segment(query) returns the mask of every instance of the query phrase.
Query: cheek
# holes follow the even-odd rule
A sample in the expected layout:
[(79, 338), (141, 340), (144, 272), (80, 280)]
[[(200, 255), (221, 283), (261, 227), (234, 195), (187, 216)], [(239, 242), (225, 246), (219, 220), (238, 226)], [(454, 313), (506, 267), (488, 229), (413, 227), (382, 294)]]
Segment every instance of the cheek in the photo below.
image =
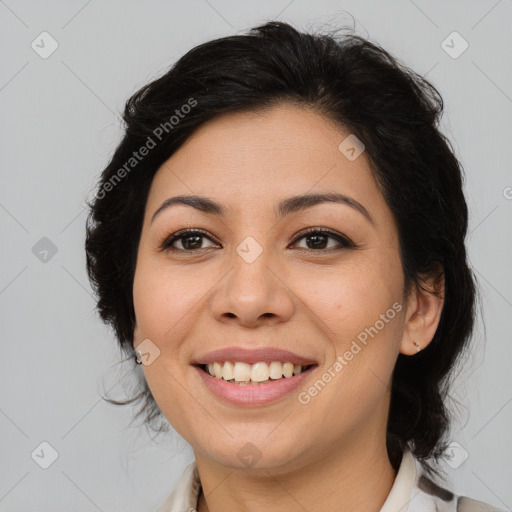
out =
[(194, 308), (200, 307), (201, 289), (190, 285), (190, 279), (181, 278), (177, 273), (169, 274), (169, 270), (148, 259), (139, 262), (134, 279), (133, 298), (137, 322), (135, 334), (135, 345), (148, 338), (160, 349), (160, 355), (149, 365), (142, 367), (147, 383), (156, 402), (166, 418), (181, 435), (186, 436), (191, 427), (187, 422), (187, 414), (184, 410), (184, 404), (190, 404), (190, 395), (183, 389), (184, 376), (180, 356), (180, 348), (194, 320)]
[[(316, 314), (311, 317), (325, 335), (329, 346), (323, 371), (335, 376), (327, 387), (324, 399), (318, 401), (316, 405), (336, 404), (340, 407), (349, 406), (363, 414), (368, 414), (383, 398), (396, 361), (399, 342), (401, 338), (403, 307), (401, 303), (403, 279), (400, 260), (391, 248), (387, 254), (385, 250), (368, 250), (350, 264), (338, 267), (335, 273), (323, 272), (295, 282), (302, 282), (301, 291), (303, 302)], [(337, 367), (332, 366), (338, 361)]]
[[(313, 310), (320, 321), (314, 321), (328, 340), (329, 347), (325, 351), (326, 359), (316, 377), (327, 384), (312, 382), (313, 388), (302, 389), (304, 400), (312, 399), (308, 406), (313, 417), (323, 418), (322, 428), (332, 434), (344, 429), (360, 429), (361, 425), (368, 424), (377, 410), (385, 415), (388, 387), (397, 356), (397, 343), (400, 338), (402, 317), (400, 312), (402, 305), (396, 298), (400, 296), (400, 277), (393, 285), (390, 273), (380, 277), (376, 271), (355, 267), (340, 273), (338, 281), (325, 277), (316, 281), (316, 285), (303, 288), (303, 295), (308, 297), (307, 306)], [(350, 414), (341, 413), (350, 410)]]
[(148, 263), (142, 262), (138, 265), (134, 280), (133, 293), (134, 308), (136, 313), (138, 337), (150, 338), (158, 345), (162, 344), (172, 338), (172, 332), (179, 334), (182, 322), (180, 320), (193, 313), (194, 308), (197, 308), (200, 297), (200, 291), (187, 279), (177, 273), (171, 273), (166, 269), (153, 263), (149, 259)]
[(292, 280), (297, 284), (295, 290), (309, 310), (315, 313), (311, 318), (320, 317), (325, 326), (329, 327), (330, 337), (334, 337), (341, 345), (368, 327), (372, 326), (379, 320), (381, 313), (385, 315), (395, 302), (401, 302), (403, 281), (400, 263), (393, 258), (377, 258), (377, 251), (368, 251), (364, 256), (346, 265), (341, 265), (337, 268), (308, 271), (307, 276), (297, 276)]

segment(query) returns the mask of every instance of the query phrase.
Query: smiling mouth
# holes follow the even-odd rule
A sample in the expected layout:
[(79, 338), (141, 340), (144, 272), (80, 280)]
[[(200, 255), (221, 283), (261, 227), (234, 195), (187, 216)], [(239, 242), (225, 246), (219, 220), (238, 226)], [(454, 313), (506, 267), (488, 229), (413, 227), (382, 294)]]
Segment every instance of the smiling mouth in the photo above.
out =
[(295, 365), (289, 362), (271, 361), (273, 362), (259, 362), (251, 365), (251, 364), (240, 362), (221, 361), (212, 363), (195, 365), (210, 376), (228, 383), (236, 385), (262, 385), (281, 380), (287, 380), (306, 372), (317, 366), (316, 364), (302, 365)]

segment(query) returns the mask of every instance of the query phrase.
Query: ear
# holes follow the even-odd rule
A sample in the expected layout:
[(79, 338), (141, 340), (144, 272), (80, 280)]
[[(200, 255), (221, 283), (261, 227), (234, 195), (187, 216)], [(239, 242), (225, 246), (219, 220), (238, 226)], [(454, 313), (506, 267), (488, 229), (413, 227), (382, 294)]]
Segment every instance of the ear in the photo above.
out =
[(444, 274), (441, 268), (435, 275), (427, 278), (423, 277), (421, 282), (421, 286), (414, 286), (407, 300), (407, 304), (402, 341), (400, 347), (400, 353), (407, 355), (414, 355), (428, 346), (432, 340), (438, 327), (444, 303), (445, 288), (444, 285)]

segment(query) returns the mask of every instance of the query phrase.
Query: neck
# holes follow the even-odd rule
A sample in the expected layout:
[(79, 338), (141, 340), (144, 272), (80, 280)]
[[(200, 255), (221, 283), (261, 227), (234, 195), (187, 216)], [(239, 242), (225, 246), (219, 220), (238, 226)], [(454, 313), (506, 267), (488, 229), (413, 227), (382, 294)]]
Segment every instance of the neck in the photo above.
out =
[(366, 443), (348, 443), (337, 449), (332, 449), (324, 456), (292, 470), (281, 467), (276, 469), (238, 470), (221, 466), (211, 460), (196, 456), (199, 473), (203, 489), (198, 501), (198, 512), (251, 512), (304, 511), (313, 512), (331, 510), (342, 512), (357, 510), (364, 510), (368, 512), (379, 512), (392, 487), (396, 474), (389, 460), (385, 445), (382, 441), (371, 443), (366, 438)]

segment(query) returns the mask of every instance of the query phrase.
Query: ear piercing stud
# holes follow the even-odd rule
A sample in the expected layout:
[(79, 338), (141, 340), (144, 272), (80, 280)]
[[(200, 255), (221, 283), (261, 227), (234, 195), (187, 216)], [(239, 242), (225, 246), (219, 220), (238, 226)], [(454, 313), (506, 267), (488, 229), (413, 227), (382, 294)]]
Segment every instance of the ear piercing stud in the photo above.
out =
[(421, 349), (419, 345), (416, 341), (413, 341), (413, 343), (415, 346), (417, 350), (418, 353)]

